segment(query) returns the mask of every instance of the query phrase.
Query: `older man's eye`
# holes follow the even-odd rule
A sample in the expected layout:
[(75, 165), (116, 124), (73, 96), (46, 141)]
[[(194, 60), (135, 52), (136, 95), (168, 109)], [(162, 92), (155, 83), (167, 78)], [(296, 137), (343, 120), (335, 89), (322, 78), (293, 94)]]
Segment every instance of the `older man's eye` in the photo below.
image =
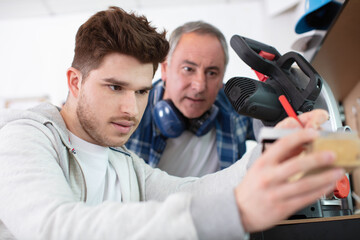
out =
[(218, 74), (218, 72), (214, 71), (210, 71), (206, 73), (210, 76), (217, 76)]
[(184, 70), (189, 72), (194, 71), (194, 69), (190, 67), (185, 67), (183, 68)]
[(108, 86), (112, 89), (110, 90), (117, 91), (121, 90), (121, 87), (116, 85), (110, 85)]

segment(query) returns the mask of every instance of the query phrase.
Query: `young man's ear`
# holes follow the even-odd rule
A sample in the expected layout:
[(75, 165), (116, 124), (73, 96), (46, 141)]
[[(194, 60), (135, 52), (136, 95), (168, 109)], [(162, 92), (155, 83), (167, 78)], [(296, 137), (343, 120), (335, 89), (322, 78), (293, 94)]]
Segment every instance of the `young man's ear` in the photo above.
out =
[(165, 60), (165, 61), (161, 63), (161, 77), (162, 81), (166, 82), (167, 76), (166, 77), (167, 73), (167, 60)]
[(72, 95), (76, 98), (78, 97), (80, 89), (80, 87), (82, 79), (82, 75), (80, 71), (72, 67), (70, 67), (67, 71), (67, 77), (68, 87), (71, 95)]

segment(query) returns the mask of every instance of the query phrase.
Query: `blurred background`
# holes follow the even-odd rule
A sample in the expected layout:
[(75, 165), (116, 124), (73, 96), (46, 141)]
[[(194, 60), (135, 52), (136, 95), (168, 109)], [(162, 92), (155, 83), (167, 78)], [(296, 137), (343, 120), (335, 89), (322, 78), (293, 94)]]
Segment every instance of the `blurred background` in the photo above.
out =
[[(9, 102), (20, 107), (25, 107), (44, 100), (59, 106), (65, 101), (67, 94), (66, 71), (72, 62), (76, 32), (80, 25), (92, 15), (113, 5), (121, 7), (128, 11), (132, 11), (145, 16), (160, 30), (165, 29), (170, 33), (173, 29), (187, 21), (204, 20), (218, 27), (224, 34), (229, 42), (231, 37), (236, 34), (251, 38), (275, 47), (282, 54), (292, 50), (292, 45), (298, 36), (294, 30), (297, 21), (304, 12), (304, 0), (197, 0), (116, 0), (0, 0), (0, 107), (9, 107)], [(225, 75), (224, 82), (235, 76), (257, 77), (253, 72), (236, 54), (229, 45), (230, 61)], [(161, 78), (159, 69), (155, 75), (154, 80)]]

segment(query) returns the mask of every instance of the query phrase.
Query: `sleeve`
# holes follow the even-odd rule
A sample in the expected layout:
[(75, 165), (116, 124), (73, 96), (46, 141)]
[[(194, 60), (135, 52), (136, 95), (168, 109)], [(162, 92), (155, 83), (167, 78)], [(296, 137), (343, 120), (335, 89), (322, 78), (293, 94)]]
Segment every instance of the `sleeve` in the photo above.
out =
[[(43, 133), (46, 129), (38, 130), (45, 126), (40, 125), (35, 127), (27, 124), (10, 124), (0, 130), (0, 219), (4, 224), (17, 239), (174, 239), (197, 239), (207, 235), (211, 238), (212, 233), (226, 233), (220, 238), (226, 239), (233, 234), (242, 235), (239, 213), (235, 211), (234, 196), (230, 194), (230, 187), (225, 191), (228, 197), (220, 197), (218, 193), (209, 192), (211, 181), (206, 179), (195, 180), (195, 179), (176, 180), (159, 171), (149, 172), (148, 181), (159, 185), (155, 188), (150, 183), (147, 192), (149, 196), (146, 202), (133, 202), (127, 203), (107, 202), (94, 206), (88, 206), (75, 197), (56, 160), (57, 156), (50, 139)], [(224, 225), (229, 224), (229, 220), (238, 219), (233, 226), (227, 227), (222, 226), (223, 232), (218, 231), (214, 228), (208, 230), (205, 223), (216, 225), (216, 216), (219, 212), (228, 220)], [(166, 189), (174, 187), (177, 191), (161, 191), (158, 189), (167, 184), (158, 182), (162, 180), (170, 182)], [(222, 201), (223, 208), (212, 211), (213, 206), (220, 205), (218, 201)], [(202, 182), (206, 185), (203, 192), (193, 193), (201, 188)], [(206, 216), (212, 217), (206, 222)], [(162, 176), (154, 176), (158, 174)]]
[(0, 220), (17, 239), (149, 239), (159, 239), (159, 235), (165, 239), (177, 238), (182, 239), (197, 239), (197, 234), (190, 211), (191, 201), (191, 195), (187, 193), (174, 194), (161, 201), (136, 202), (130, 203), (106, 202), (96, 206), (88, 206), (76, 198), (56, 160), (56, 153), (49, 138), (36, 128), (46, 128), (40, 124), (36, 127), (22, 124), (9, 124), (0, 131)]
[(248, 159), (251, 155), (251, 151), (244, 156), (242, 160), (223, 170), (212, 174), (206, 175), (201, 178), (187, 177), (189, 178), (181, 178), (170, 176), (165, 172), (158, 169), (154, 169), (148, 166), (143, 166), (146, 170), (146, 200), (157, 200), (161, 201), (174, 192), (184, 192), (191, 193), (191, 214), (200, 239), (242, 239), (245, 233), (242, 227), (241, 218), (235, 200), (234, 189), (246, 174)]

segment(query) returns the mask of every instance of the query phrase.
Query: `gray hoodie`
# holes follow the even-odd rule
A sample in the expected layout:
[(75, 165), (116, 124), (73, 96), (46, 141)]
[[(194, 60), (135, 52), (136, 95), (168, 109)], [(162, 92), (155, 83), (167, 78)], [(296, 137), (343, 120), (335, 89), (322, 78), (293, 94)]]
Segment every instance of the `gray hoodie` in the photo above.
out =
[(113, 165), (121, 183), (122, 202), (106, 201), (96, 206), (85, 205), (86, 195), (86, 182), (77, 159), (77, 155), (69, 141), (68, 131), (58, 109), (51, 104), (45, 103), (27, 111), (10, 109), (0, 111), (0, 239), (166, 239), (241, 239), (244, 235), (233, 192), (234, 187), (239, 183), (246, 171), (246, 165), (243, 159), (224, 171), (198, 178), (181, 178), (170, 176), (161, 170), (152, 168), (125, 147), (111, 148), (109, 160)]

